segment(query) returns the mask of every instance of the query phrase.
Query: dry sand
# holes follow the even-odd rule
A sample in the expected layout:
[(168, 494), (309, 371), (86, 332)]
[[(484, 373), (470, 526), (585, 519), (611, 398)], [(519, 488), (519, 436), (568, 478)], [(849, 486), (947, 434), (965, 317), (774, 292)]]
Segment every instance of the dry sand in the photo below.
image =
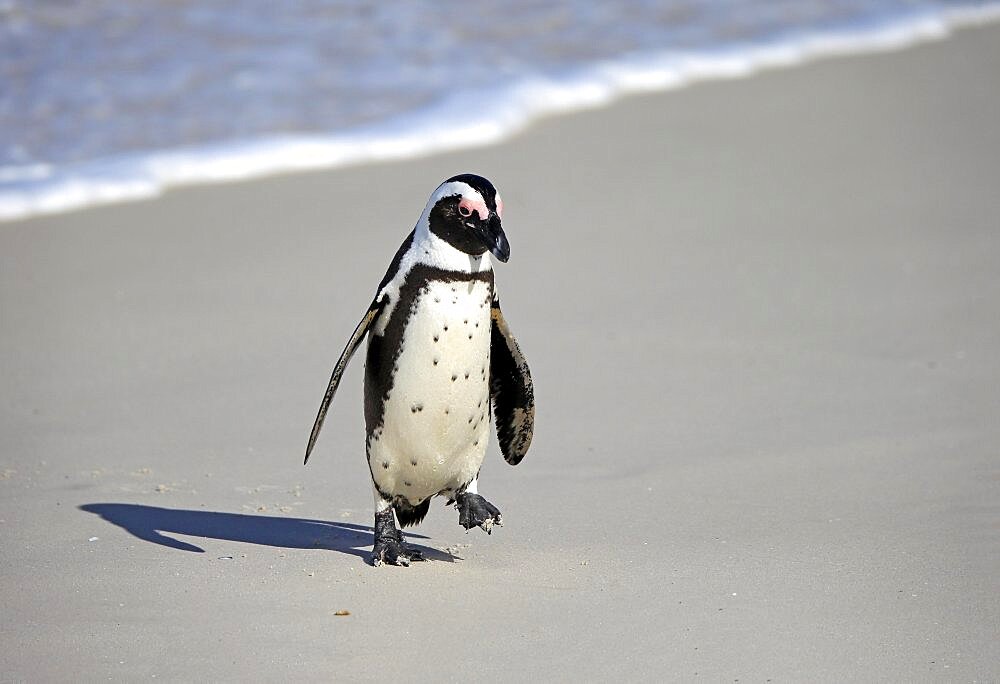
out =
[[(625, 101), (608, 109), (550, 119), (503, 145), (422, 160), (173, 192), (162, 199), (0, 225), (0, 366), (4, 384), (0, 440), (0, 680), (296, 680), (443, 679), (798, 681), (997, 681), (1000, 605), (1000, 314), (1000, 27), (991, 26), (903, 52), (839, 59)], [(492, 446), (481, 490), (503, 510), (506, 525), (491, 536), (459, 529), (456, 512), (437, 502), (415, 538), (433, 560), (408, 568), (369, 568), (371, 501), (363, 449), (360, 358), (349, 370), (310, 466), (301, 466), (302, 449), (330, 369), (397, 247), (438, 181), (462, 170), (484, 173), (503, 190), (513, 257), (497, 274), (506, 313), (532, 365), (537, 387), (538, 427), (532, 451), (517, 469), (504, 464)]]

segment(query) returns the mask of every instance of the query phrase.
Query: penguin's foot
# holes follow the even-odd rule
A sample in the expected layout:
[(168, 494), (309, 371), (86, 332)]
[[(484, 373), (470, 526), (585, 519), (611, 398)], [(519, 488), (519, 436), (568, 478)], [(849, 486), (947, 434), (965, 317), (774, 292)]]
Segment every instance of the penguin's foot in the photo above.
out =
[(494, 525), (502, 527), (502, 518), (499, 510), (479, 494), (469, 493), (461, 493), (456, 498), (456, 507), (459, 512), (459, 523), (467, 530), (477, 526), (490, 534)]
[(401, 566), (409, 566), (411, 562), (422, 561), (424, 559), (420, 551), (412, 549), (400, 539), (376, 539), (374, 545), (372, 556), (372, 565), (377, 567), (385, 563)]
[(372, 565), (377, 567), (385, 563), (401, 566), (408, 566), (411, 562), (424, 560), (421, 552), (411, 548), (404, 542), (402, 534), (395, 524), (392, 507), (375, 514), (375, 521), (374, 544), (371, 559)]

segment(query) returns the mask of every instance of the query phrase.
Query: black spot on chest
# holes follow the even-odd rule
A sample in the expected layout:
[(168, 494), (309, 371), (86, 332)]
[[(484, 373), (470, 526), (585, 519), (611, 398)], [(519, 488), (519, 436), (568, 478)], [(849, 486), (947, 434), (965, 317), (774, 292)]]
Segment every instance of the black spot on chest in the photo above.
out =
[[(428, 292), (428, 283), (438, 281), (467, 284), (471, 288), (475, 282), (485, 282), (488, 286), (487, 298), (492, 297), (495, 276), (491, 270), (472, 274), (445, 270), (419, 264), (411, 269), (399, 291), (399, 297), (391, 313), (383, 334), (370, 333), (366, 358), (364, 402), (367, 438), (370, 444), (372, 437), (381, 427), (384, 421), (385, 405), (392, 391), (394, 374), (403, 349), (403, 342), (407, 323), (415, 313), (420, 296)], [(438, 342), (440, 337), (435, 335), (433, 341)]]

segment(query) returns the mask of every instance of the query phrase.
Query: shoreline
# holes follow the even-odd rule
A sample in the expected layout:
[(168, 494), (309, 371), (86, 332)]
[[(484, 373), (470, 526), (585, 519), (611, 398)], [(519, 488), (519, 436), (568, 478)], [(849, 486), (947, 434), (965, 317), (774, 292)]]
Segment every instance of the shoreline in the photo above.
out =
[[(275, 134), (251, 140), (210, 143), (96, 159), (56, 168), (46, 163), (0, 169), (27, 189), (0, 189), (0, 224), (126, 202), (148, 201), (180, 188), (261, 180), (281, 175), (320, 172), (366, 164), (391, 163), (501, 144), (546, 119), (611, 106), (631, 97), (668, 92), (719, 79), (750, 78), (773, 69), (796, 68), (827, 59), (879, 54), (952, 38), (955, 33), (1000, 22), (1000, 2), (985, 6), (943, 9), (933, 15), (902, 16), (871, 25), (840, 29), (814, 30), (795, 37), (687, 53), (670, 51), (626, 56), (592, 64), (559, 78), (537, 75), (507, 86), (499, 93), (473, 98), (469, 94), (368, 127), (337, 132)], [(495, 100), (488, 113), (468, 104), (488, 97)]]

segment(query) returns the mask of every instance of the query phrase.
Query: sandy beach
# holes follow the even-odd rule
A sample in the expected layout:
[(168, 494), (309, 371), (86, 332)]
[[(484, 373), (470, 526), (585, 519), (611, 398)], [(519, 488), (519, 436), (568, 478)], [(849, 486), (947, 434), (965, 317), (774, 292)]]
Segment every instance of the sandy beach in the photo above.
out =
[[(1000, 315), (1000, 89), (1000, 26), (995, 24), (902, 51), (840, 58), (625, 100), (607, 108), (545, 120), (500, 145), (411, 161), (172, 191), (159, 199), (0, 224), (0, 366), (4, 383), (0, 416), (0, 681), (340, 681), (397, 680), (922, 681), (988, 682), (1000, 680)], [(370, 567), (372, 504), (364, 448), (360, 356), (349, 369), (308, 467), (302, 452), (331, 368), (428, 195), (442, 179), (466, 171), (484, 174), (502, 191), (512, 258), (496, 274), (505, 312), (534, 373), (538, 414), (535, 441), (524, 463), (512, 469), (491, 444), (479, 488), (505, 515), (502, 530), (466, 533), (440, 499), (411, 537), (431, 560), (408, 568)]]

